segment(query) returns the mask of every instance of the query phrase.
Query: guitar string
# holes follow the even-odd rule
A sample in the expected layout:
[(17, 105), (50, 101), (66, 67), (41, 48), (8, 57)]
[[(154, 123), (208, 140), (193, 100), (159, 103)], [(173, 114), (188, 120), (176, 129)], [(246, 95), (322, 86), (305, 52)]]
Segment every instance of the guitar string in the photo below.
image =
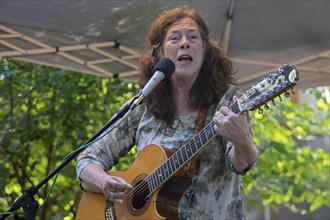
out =
[[(152, 194), (155, 190), (173, 175), (197, 153), (201, 148), (196, 148), (195, 144), (197, 139), (199, 139), (203, 142), (204, 141), (205, 143), (211, 139), (215, 136), (215, 132), (213, 128), (214, 124), (215, 123), (211, 122), (203, 129), (182, 147), (173, 155), (166, 161), (163, 162), (158, 169), (153, 172), (134, 189), (132, 189), (129, 193), (125, 195), (123, 199), (124, 203), (119, 204), (116, 210), (112, 206), (112, 210), (114, 210), (116, 216), (119, 217), (123, 211), (126, 212), (125, 206), (131, 202), (130, 198), (137, 199), (144, 195), (145, 192), (149, 192), (148, 196)], [(188, 150), (185, 148), (194, 152), (188, 157), (186, 163), (184, 159), (182, 159), (184, 163), (183, 163), (178, 167), (176, 167), (177, 162), (180, 161), (179, 157), (183, 158), (183, 154), (188, 155), (188, 153), (183, 151)], [(159, 176), (156, 175), (157, 171), (163, 172), (166, 171), (171, 173), (171, 175), (168, 175), (165, 179), (160, 181), (160, 185), (158, 182), (156, 177), (163, 178), (163, 175)], [(239, 111), (239, 107), (236, 102), (230, 107), (235, 113)], [(150, 189), (148, 182), (152, 184), (152, 181), (157, 186), (153, 188), (155, 189)], [(202, 135), (203, 133), (208, 140), (202, 140)], [(191, 146), (195, 146), (196, 150), (194, 151)], [(174, 165), (174, 170), (170, 169)], [(211, 137), (207, 136), (209, 135), (211, 134)], [(146, 201), (147, 203), (151, 201)], [(190, 149), (187, 147), (190, 146)]]

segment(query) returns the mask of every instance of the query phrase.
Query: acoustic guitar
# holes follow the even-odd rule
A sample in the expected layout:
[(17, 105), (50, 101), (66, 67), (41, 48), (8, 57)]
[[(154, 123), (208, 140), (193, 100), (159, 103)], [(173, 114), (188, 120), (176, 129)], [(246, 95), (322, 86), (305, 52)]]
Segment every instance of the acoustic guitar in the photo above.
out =
[[(177, 151), (170, 150), (157, 145), (149, 145), (145, 147), (134, 161), (131, 167), (126, 172), (110, 172), (109, 175), (117, 176), (124, 179), (134, 187), (128, 192), (124, 198), (122, 204), (113, 204), (100, 193), (95, 193), (84, 191), (79, 204), (76, 219), (115, 219), (122, 220), (127, 219), (131, 220), (164, 219), (180, 219), (178, 212), (178, 206), (184, 193), (191, 184), (191, 178), (195, 175), (194, 170), (189, 169), (189, 161), (217, 134), (213, 128), (214, 123), (212, 122), (207, 125), (189, 141)], [(267, 110), (267, 102), (284, 93), (288, 95), (288, 89), (292, 90), (299, 78), (298, 72), (294, 66), (286, 64), (285, 65), (269, 75), (256, 85), (248, 90), (234, 103), (229, 107), (233, 112), (240, 114), (245, 111), (251, 111), (259, 108), (259, 113), (263, 104)]]

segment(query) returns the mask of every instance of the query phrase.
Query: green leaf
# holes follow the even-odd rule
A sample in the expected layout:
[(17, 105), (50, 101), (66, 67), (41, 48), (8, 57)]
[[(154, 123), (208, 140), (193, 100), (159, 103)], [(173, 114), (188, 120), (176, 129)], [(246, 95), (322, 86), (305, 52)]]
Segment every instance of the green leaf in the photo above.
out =
[(322, 205), (322, 199), (321, 201), (322, 197), (321, 199), (322, 196), (320, 195), (318, 196), (317, 196), (311, 204), (310, 209), (311, 213), (312, 212), (321, 207)]

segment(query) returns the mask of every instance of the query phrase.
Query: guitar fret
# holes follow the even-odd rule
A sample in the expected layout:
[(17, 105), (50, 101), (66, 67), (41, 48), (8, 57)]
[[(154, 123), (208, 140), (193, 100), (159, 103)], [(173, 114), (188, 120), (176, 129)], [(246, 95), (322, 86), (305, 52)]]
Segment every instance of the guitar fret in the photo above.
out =
[[(189, 158), (193, 155), (192, 150), (188, 147), (186, 148), (184, 149), (186, 149), (187, 157)], [(187, 146), (188, 146), (188, 145), (187, 144)]]
[(161, 172), (160, 173), (160, 169), (157, 175), (157, 179), (156, 177), (157, 181), (157, 186), (158, 188), (159, 184), (160, 186), (163, 181), (163, 176)]
[(198, 135), (200, 143), (198, 147), (199, 150), (202, 146), (203, 146), (205, 142), (203, 142), (202, 135), (200, 135), (204, 132), (200, 132), (202, 133), (199, 135)]
[[(170, 169), (169, 170), (171, 174), (174, 173), (175, 170), (172, 166), (172, 162), (171, 164), (172, 159), (171, 157), (168, 161), (169, 163), (168, 164)], [(170, 175), (170, 174), (169, 173), (169, 175)]]
[(194, 138), (194, 139), (196, 151), (194, 152), (197, 152), (199, 148), (198, 147), (200, 144), (201, 146), (200, 138), (199, 140), (199, 135)]
[(206, 137), (206, 132), (202, 131), (204, 132), (201, 132), (200, 137), (201, 140), (203, 145), (206, 143), (207, 143), (208, 139), (207, 135)]
[(183, 152), (184, 150), (185, 156), (184, 161), (187, 161), (189, 158), (189, 154), (188, 156), (187, 149), (186, 148), (182, 148)]
[(155, 179), (155, 175), (151, 175), (151, 187), (152, 185), (151, 190), (152, 192), (155, 188), (156, 190), (157, 185), (156, 187), (155, 181), (156, 177)]
[(156, 170), (155, 175), (154, 181), (155, 185), (155, 189), (156, 188), (160, 185), (159, 177), (159, 173), (158, 175), (159, 171), (160, 170)]
[(152, 185), (152, 173), (147, 180), (148, 188), (149, 186), (149, 191), (151, 192), (155, 189)]
[(191, 139), (189, 142), (188, 141), (184, 147), (185, 148), (186, 148), (189, 155), (190, 156), (192, 156), (194, 153), (191, 146)]
[(158, 186), (163, 182), (162, 178), (163, 176), (161, 172), (161, 169), (160, 169), (158, 170), (157, 171), (157, 179), (156, 177), (157, 186)]
[(183, 158), (183, 155), (182, 148), (178, 150), (178, 155), (177, 153), (179, 163), (180, 165), (179, 166), (183, 164), (185, 161)]
[(173, 160), (175, 166), (175, 170), (179, 168), (180, 166), (179, 162), (178, 161), (177, 154), (175, 154), (174, 153), (173, 158), (174, 162)]
[(213, 129), (214, 123), (213, 122), (208, 125), (210, 126), (207, 126), (205, 130), (206, 130), (206, 134), (209, 140), (215, 136), (216, 134), (215, 130)]
[(152, 184), (153, 177), (152, 179), (153, 174), (152, 174), (146, 179), (150, 192), (154, 190), (154, 188)]
[(166, 180), (167, 177), (166, 172), (167, 168), (166, 167), (166, 163), (162, 165), (162, 167), (161, 172), (162, 170), (161, 177), (162, 181)]
[(164, 166), (165, 170), (164, 171), (165, 177), (164, 175), (165, 179), (170, 176), (169, 169), (168, 163), (167, 165), (165, 162)]

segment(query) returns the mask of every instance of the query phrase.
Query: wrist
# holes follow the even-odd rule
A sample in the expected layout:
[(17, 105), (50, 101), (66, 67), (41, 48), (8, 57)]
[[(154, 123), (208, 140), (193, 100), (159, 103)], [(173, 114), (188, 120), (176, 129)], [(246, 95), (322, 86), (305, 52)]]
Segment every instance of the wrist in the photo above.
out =
[(254, 143), (248, 145), (244, 147), (242, 146), (238, 147), (234, 145), (232, 147), (230, 150), (229, 155), (230, 161), (230, 165), (233, 171), (237, 174), (241, 175), (245, 175), (249, 170), (253, 168), (257, 161), (259, 156), (259, 152), (255, 144)]

